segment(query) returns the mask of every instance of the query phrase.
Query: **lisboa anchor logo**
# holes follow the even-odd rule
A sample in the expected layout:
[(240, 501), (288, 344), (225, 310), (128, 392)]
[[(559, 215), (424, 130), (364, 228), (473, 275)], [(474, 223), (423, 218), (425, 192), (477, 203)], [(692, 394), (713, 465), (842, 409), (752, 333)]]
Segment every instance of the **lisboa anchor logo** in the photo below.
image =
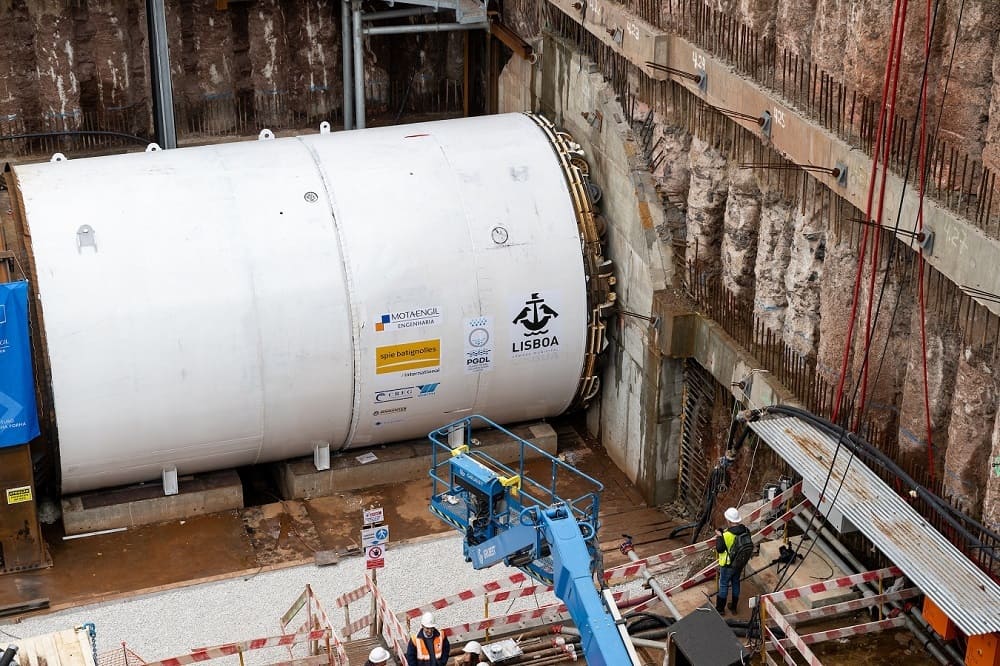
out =
[(531, 297), (524, 302), (524, 306), (511, 322), (521, 334), (521, 339), (512, 341), (512, 356), (516, 357), (528, 355), (545, 350), (550, 350), (558, 347), (559, 343), (556, 333), (550, 333), (549, 327), (559, 315), (557, 311), (547, 304), (544, 299), (537, 293), (531, 293)]
[(545, 328), (550, 320), (559, 316), (557, 312), (544, 303), (544, 299), (540, 298), (538, 293), (532, 293), (531, 298), (525, 302), (525, 306), (511, 323), (516, 324), (521, 323), (526, 330), (523, 334), (525, 337), (543, 335), (549, 333)]

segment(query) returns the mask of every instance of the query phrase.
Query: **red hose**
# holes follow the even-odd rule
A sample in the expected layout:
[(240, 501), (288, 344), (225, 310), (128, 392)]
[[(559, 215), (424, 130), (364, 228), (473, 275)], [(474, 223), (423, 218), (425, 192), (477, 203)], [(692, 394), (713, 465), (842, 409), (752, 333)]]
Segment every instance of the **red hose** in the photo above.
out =
[[(871, 321), (875, 295), (875, 282), (877, 277), (882, 222), (884, 210), (885, 191), (888, 177), (888, 166), (894, 130), (894, 123), (889, 121), (883, 150), (884, 154), (881, 180), (879, 188), (878, 209), (874, 219), (871, 267), (869, 282), (869, 296), (866, 310), (865, 337), (865, 354), (862, 362), (860, 396), (855, 414), (854, 431), (860, 427), (861, 416), (864, 412), (867, 395), (868, 375), (871, 355), (870, 351), (871, 341), (874, 333)], [(894, 114), (897, 100), (899, 74), (901, 67), (903, 35), (908, 4), (908, 0), (897, 0), (897, 5), (901, 4), (899, 15), (898, 37), (892, 41), (891, 46), (894, 50), (891, 61), (892, 79), (890, 101), (885, 113), (890, 120)]]
[[(932, 485), (935, 479), (935, 470), (929, 393), (926, 324), (926, 306), (924, 282), (924, 259), (922, 243), (918, 248), (918, 293), (923, 382), (923, 394), (925, 415), (927, 466)], [(927, 0), (924, 50), (925, 64), (921, 89), (921, 121), (919, 151), (919, 200), (916, 229), (918, 233), (923, 231), (923, 220), (926, 179), (926, 164), (927, 134), (926, 121), (928, 70), (926, 63), (930, 59), (932, 15), (932, 0)]]
[(832, 410), (831, 421), (837, 421), (842, 403), (844, 385), (846, 380), (860, 295), (860, 287), (867, 247), (871, 217), (875, 183), (878, 171), (879, 154), (882, 146), (882, 138), (886, 117), (885, 101), (888, 95), (899, 20), (899, 0), (894, 3), (891, 27), (890, 46), (888, 50), (882, 93), (880, 100), (880, 110), (875, 133), (872, 170), (868, 187), (865, 216), (865, 223), (859, 253), (859, 261), (854, 283), (851, 310), (842, 361), (842, 365)]

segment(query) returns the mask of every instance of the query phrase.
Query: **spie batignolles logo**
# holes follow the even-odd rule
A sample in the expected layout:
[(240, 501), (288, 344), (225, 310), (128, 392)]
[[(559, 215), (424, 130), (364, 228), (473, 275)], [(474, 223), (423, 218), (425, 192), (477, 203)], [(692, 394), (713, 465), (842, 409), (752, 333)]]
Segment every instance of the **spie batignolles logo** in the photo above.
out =
[(542, 353), (558, 351), (559, 342), (558, 337), (559, 314), (552, 302), (558, 300), (549, 293), (542, 297), (542, 292), (532, 292), (530, 298), (518, 303), (515, 309), (516, 314), (512, 320), (512, 340), (511, 352), (512, 358), (518, 358), (537, 355)]

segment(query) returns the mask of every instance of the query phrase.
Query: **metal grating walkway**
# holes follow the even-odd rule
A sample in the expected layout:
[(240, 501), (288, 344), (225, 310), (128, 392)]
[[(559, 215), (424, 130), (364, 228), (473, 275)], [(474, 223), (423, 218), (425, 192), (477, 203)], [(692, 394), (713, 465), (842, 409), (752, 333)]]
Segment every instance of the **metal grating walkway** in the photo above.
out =
[[(967, 635), (1000, 632), (1000, 587), (949, 542), (860, 460), (853, 459), (848, 470), (849, 450), (841, 446), (827, 491), (827, 497), (817, 506), (824, 516), (831, 511), (831, 501), (847, 472), (834, 508), (887, 556)], [(776, 418), (752, 422), (749, 426), (800, 474), (806, 483), (821, 489), (834, 457), (836, 441), (801, 420), (794, 418)]]

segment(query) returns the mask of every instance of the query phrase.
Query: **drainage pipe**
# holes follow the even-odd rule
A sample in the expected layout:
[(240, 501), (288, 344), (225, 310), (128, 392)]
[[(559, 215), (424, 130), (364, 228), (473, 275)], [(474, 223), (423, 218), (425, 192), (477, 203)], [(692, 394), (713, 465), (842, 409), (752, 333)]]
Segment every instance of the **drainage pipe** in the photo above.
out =
[[(868, 569), (838, 541), (825, 539), (814, 529), (810, 527), (813, 511), (805, 509), (793, 519), (796, 525), (805, 532), (806, 536), (813, 539), (826, 556), (839, 568), (850, 573), (860, 573)], [(905, 613), (905, 625), (918, 639), (929, 653), (943, 665), (964, 662), (949, 645), (943, 646), (950, 654), (945, 654), (936, 642), (932, 631), (927, 628), (921, 616), (917, 615), (918, 611), (912, 610), (919, 620)], [(879, 594), (870, 584), (862, 583), (857, 585), (865, 597)], [(889, 604), (898, 607), (894, 602)]]
[[(634, 638), (630, 637), (632, 643), (637, 647), (643, 647), (663, 650), (667, 650), (667, 644), (664, 642), (656, 641), (640, 638)], [(574, 636), (580, 636), (579, 630), (573, 627), (562, 626), (562, 633)]]
[(343, 111), (343, 121), (345, 130), (353, 129), (354, 119), (353, 76), (353, 59), (352, 55), (353, 43), (353, 32), (350, 0), (341, 0), (341, 37), (342, 47)]
[(489, 28), (489, 23), (439, 23), (408, 25), (374, 26), (364, 28), (364, 34), (371, 35), (412, 34), (430, 32), (465, 31), (481, 29), (485, 30)]
[(352, 0), (353, 26), (352, 34), (354, 55), (353, 54), (355, 101), (355, 128), (363, 130), (366, 126), (364, 58), (362, 38), (363, 37), (361, 4), (360, 0)]

